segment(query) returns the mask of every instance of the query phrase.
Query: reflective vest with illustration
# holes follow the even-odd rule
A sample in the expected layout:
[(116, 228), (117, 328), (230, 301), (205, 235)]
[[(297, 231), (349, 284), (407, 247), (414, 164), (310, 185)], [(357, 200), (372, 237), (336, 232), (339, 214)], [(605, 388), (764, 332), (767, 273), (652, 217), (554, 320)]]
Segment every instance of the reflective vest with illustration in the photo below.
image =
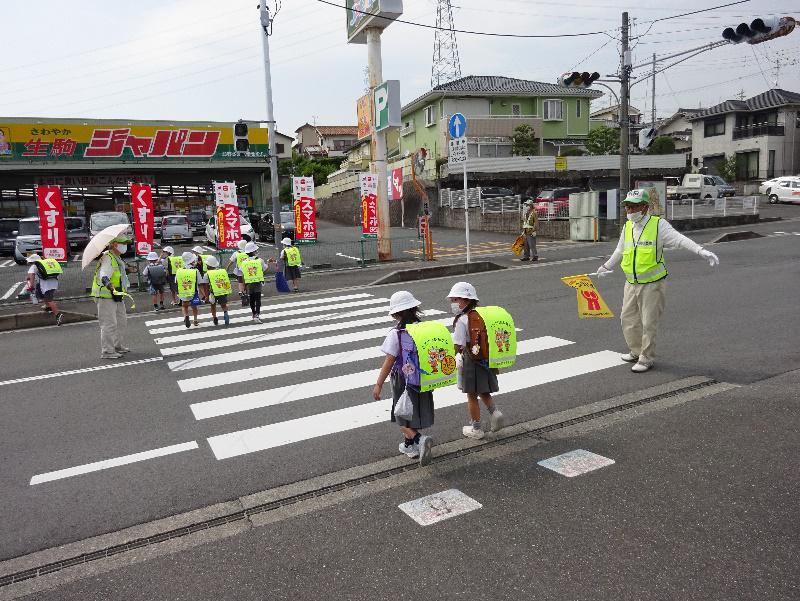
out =
[(298, 248), (289, 246), (284, 249), (285, 256), (286, 260), (286, 264), (291, 267), (294, 266), (299, 266), (302, 262), (301, 254)]
[[(455, 350), (450, 332), (442, 323), (434, 322), (421, 322), (406, 325), (406, 331), (414, 343), (419, 369), (419, 388), (421, 393), (438, 388), (455, 384), (456, 380), (456, 371)], [(410, 370), (405, 363), (401, 369)]]
[(250, 258), (242, 263), (243, 278), (245, 283), (255, 283), (264, 281), (263, 269), (261, 260), (256, 258)]
[(177, 256), (169, 256), (168, 259), (169, 273), (172, 275), (176, 275), (178, 270), (183, 269), (185, 266), (182, 258)]
[(196, 291), (198, 273), (196, 269), (192, 268), (183, 268), (178, 270), (176, 277), (177, 292), (179, 297), (184, 298), (189, 298), (193, 297)]
[(41, 279), (52, 279), (63, 273), (62, 268), (58, 261), (52, 258), (48, 258), (36, 261), (37, 270)]
[(223, 269), (215, 269), (207, 271), (207, 273), (212, 291), (215, 297), (225, 296), (230, 294), (232, 290), (230, 280), (227, 271)]
[(235, 260), (237, 268), (241, 271), (242, 269), (242, 263), (250, 257), (245, 252), (241, 251), (237, 251), (235, 255)]
[(110, 284), (115, 290), (125, 292), (122, 283), (121, 261), (117, 256), (107, 250), (98, 258), (92, 281), (92, 285), (91, 296), (95, 298), (104, 298), (108, 299), (112, 298), (112, 293), (99, 279), (99, 272), (103, 257), (107, 256), (111, 259), (112, 273), (110, 277)]
[(489, 354), (488, 364), (490, 368), (504, 368), (512, 366), (516, 361), (516, 331), (513, 318), (504, 308), (497, 306), (486, 306), (484, 307), (476, 307), (475, 311), (479, 314), (485, 324)]
[(641, 233), (638, 240), (634, 240), (633, 229), (633, 224), (630, 220), (625, 224), (623, 232), (623, 254), (620, 266), (626, 276), (627, 281), (632, 284), (644, 284), (659, 281), (668, 275), (663, 256), (659, 257), (658, 240), (659, 216), (650, 216)]

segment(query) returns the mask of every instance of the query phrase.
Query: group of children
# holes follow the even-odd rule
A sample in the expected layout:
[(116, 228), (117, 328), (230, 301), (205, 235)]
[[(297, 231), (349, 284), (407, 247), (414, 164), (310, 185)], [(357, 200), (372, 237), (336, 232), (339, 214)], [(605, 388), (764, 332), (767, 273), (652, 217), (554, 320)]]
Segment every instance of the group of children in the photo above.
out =
[[(480, 398), (489, 413), (489, 428), (493, 433), (504, 427), (504, 416), (493, 401), (492, 394), (498, 392), (498, 369), (490, 365), (490, 338), (486, 323), (479, 313), (477, 293), (474, 286), (466, 282), (457, 282), (448, 295), (452, 312), (455, 316), (453, 323), (452, 346), (456, 354), (455, 361), (444, 352), (436, 356), (435, 345), (441, 344), (441, 332), (436, 333), (436, 328), (430, 328), (428, 336), (440, 337), (431, 348), (418, 325), (423, 323), (421, 319), (420, 301), (407, 291), (396, 292), (390, 297), (389, 314), (398, 323), (388, 334), (380, 349), (386, 356), (373, 390), (373, 399), (380, 400), (382, 387), (386, 379), (390, 377), (392, 392), (392, 407), (391, 422), (397, 422), (405, 439), (399, 444), (399, 451), (410, 458), (419, 458), (420, 465), (426, 465), (431, 461), (432, 438), (420, 431), (433, 426), (434, 420), (433, 390), (421, 384), (424, 380), (437, 381), (436, 376), (458, 370), (458, 387), (466, 394), (470, 423), (462, 428), (463, 436), (480, 440), (485, 434), (481, 421)], [(405, 393), (414, 407), (410, 420), (395, 416), (395, 407)], [(421, 359), (425, 349), (433, 357), (424, 369)], [(505, 359), (514, 355), (515, 348), (511, 352)], [(445, 336), (450, 337), (445, 328)]]

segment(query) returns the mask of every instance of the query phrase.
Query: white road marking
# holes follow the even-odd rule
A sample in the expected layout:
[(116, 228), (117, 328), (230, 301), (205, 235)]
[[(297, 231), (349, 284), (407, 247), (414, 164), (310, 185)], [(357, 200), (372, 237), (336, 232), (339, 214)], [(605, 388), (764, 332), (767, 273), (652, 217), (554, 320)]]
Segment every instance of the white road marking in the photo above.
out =
[(100, 461), (55, 471), (33, 476), (29, 485), (34, 485), (102, 470), (120, 466), (199, 448), (196, 440), (186, 443), (178, 444), (133, 454)]
[[(389, 420), (391, 408), (391, 399), (377, 401), (240, 431), (209, 437), (208, 441), (215, 456), (219, 460), (234, 457), (357, 428), (377, 424)], [(602, 351), (503, 374), (502, 379), (503, 390), (495, 395), (503, 394), (623, 365), (618, 352)], [(435, 391), (435, 402), (437, 410), (447, 407), (465, 404), (465, 394), (452, 386)]]
[(0, 262), (0, 267), (10, 267), (13, 262), (13, 260), (6, 260), (1, 263)]
[[(285, 342), (269, 346), (249, 348), (248, 349), (169, 362), (168, 367), (172, 370), (184, 370), (210, 366), (239, 361), (244, 361), (299, 351), (307, 350), (312, 347), (316, 349), (377, 338), (385, 337), (389, 330), (386, 326), (376, 329), (337, 334), (329, 337), (317, 338), (312, 341), (305, 340), (290, 342)], [(452, 320), (448, 318), (437, 321), (446, 325), (452, 324)]]
[[(351, 390), (362, 387), (365, 381), (369, 381), (376, 371), (372, 369), (364, 371), (270, 389), (237, 395), (205, 402), (192, 404), (191, 409), (197, 420), (206, 419), (254, 409), (282, 404), (304, 399)], [(572, 344), (573, 342), (552, 337), (544, 337), (520, 342), (517, 348), (517, 355), (526, 354)], [(379, 348), (375, 348), (376, 355), (382, 355)], [(311, 362), (310, 360), (301, 360), (294, 363)], [(269, 377), (259, 373), (256, 377)], [(291, 373), (289, 370), (276, 373)], [(360, 349), (362, 353), (371, 349)], [(334, 359), (337, 355), (328, 355)], [(269, 367), (277, 368), (281, 364)]]
[(1, 296), (0, 295), (0, 300), (5, 300), (9, 298), (14, 294), (18, 287), (25, 283), (23, 282), (18, 282), (14, 284)]
[(450, 489), (401, 504), (397, 507), (420, 525), (425, 526), (482, 508), (482, 504), (456, 489)]
[(73, 262), (77, 262), (81, 259), (82, 255), (82, 253), (79, 253), (75, 255), (72, 260)]
[[(263, 319), (269, 319), (299, 314), (321, 313), (330, 310), (343, 309), (373, 304), (383, 304), (383, 307), (371, 309), (375, 311), (381, 310), (385, 312), (389, 298), (376, 298), (374, 299), (364, 299), (338, 304), (296, 308), (280, 311), (264, 311), (262, 306)], [(248, 331), (243, 328), (223, 329), (213, 326), (213, 322), (208, 321), (203, 324), (202, 330), (191, 330), (179, 338), (183, 340), (198, 338), (214, 337), (237, 334), (243, 331)], [(173, 332), (186, 331), (185, 325), (181, 323), (180, 325), (163, 327), (150, 330), (150, 334), (157, 334)], [(249, 317), (231, 318), (231, 323), (242, 323), (251, 322), (253, 313), (248, 309)], [(156, 338), (156, 344), (163, 344), (169, 342), (170, 338)], [(320, 320), (326, 317), (317, 316), (310, 319)], [(221, 313), (218, 309), (218, 315), (221, 321)], [(266, 322), (260, 325), (267, 326)]]
[(361, 261), (361, 258), (347, 255), (338, 252), (337, 251), (336, 256), (340, 256), (344, 258), (348, 258), (357, 261)]
[[(368, 298), (373, 296), (372, 294), (362, 293), (331, 297), (317, 298), (271, 305), (267, 303), (262, 304), (262, 310), (266, 313), (273, 310), (286, 308), (310, 306), (341, 301)], [(183, 317), (172, 317), (170, 318), (145, 321), (145, 326), (151, 326), (183, 322)], [(247, 313), (252, 313), (249, 308), (229, 310), (229, 315), (235, 315)], [(210, 314), (204, 314), (199, 317), (202, 319), (210, 319)]]
[(128, 361), (117, 363), (110, 363), (92, 367), (71, 370), (52, 373), (45, 373), (40, 375), (20, 378), (3, 381), (0, 381), (0, 386), (8, 385), (58, 377), (78, 374), (110, 369), (159, 361), (163, 361), (163, 357), (152, 357), (145, 359)]
[(539, 465), (567, 477), (574, 477), (606, 466), (613, 465), (616, 461), (582, 449), (578, 449), (537, 462)]

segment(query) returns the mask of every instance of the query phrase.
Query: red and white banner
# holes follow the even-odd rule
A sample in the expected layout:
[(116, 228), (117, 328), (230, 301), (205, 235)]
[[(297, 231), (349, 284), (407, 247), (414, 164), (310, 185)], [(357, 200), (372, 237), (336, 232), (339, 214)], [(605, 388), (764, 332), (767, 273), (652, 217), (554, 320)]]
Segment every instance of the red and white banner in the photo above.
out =
[(392, 170), (389, 176), (388, 187), (390, 200), (401, 200), (403, 196), (403, 168), (400, 167)]
[(67, 241), (60, 186), (39, 186), (36, 188), (43, 258), (51, 258), (60, 261), (67, 261)]
[(135, 252), (139, 255), (146, 255), (153, 250), (154, 226), (154, 218), (152, 198), (152, 190), (150, 185), (146, 184), (130, 183), (131, 203), (134, 222)]
[(295, 243), (315, 243), (317, 238), (315, 198), (301, 197), (294, 201), (295, 227)]
[(297, 200), (302, 197), (311, 198), (315, 198), (314, 182), (313, 177), (293, 177), (293, 199)]
[(360, 177), (361, 204), (362, 214), (362, 238), (377, 238), (378, 232), (377, 197), (377, 175), (370, 173), (362, 173)]
[(238, 206), (238, 202), (235, 182), (213, 182), (215, 198), (215, 204), (218, 206), (222, 204), (232, 204)]
[(218, 249), (235, 249), (241, 239), (240, 218), (238, 204), (225, 202), (217, 207), (216, 217), (218, 232)]

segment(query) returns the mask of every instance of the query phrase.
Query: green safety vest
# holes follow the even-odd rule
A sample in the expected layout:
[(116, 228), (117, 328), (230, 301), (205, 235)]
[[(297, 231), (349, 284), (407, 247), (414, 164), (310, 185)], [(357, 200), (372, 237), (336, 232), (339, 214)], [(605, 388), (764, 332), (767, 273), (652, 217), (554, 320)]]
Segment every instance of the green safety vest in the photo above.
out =
[(52, 258), (46, 258), (37, 262), (48, 276), (58, 275), (63, 273), (62, 267), (58, 261)]
[(174, 276), (178, 270), (184, 268), (184, 263), (182, 257), (174, 256), (169, 256), (168, 261), (170, 268), (170, 273)]
[(250, 258), (243, 262), (241, 268), (242, 269), (244, 282), (248, 284), (262, 282), (264, 281), (264, 277), (262, 264), (260, 259), (254, 258)]
[(416, 347), (420, 365), (420, 392), (425, 392), (438, 388), (455, 384), (456, 380), (456, 371), (455, 350), (450, 332), (442, 323), (434, 322), (420, 322), (406, 325), (406, 330), (414, 342)]
[(112, 294), (110, 290), (99, 281), (98, 277), (103, 255), (109, 256), (112, 264), (112, 274), (110, 278), (110, 283), (115, 290), (123, 292), (125, 291), (122, 285), (121, 261), (118, 257), (109, 251), (105, 251), (99, 259), (93, 276), (92, 287), (90, 295), (95, 298), (103, 298), (112, 299)]
[(237, 251), (235, 254), (235, 260), (237, 268), (241, 271), (242, 269), (242, 263), (248, 259), (249, 257), (245, 252), (241, 251)]
[(301, 252), (298, 248), (289, 246), (284, 249), (286, 261), (286, 264), (291, 267), (292, 266), (299, 266), (302, 262)]
[(475, 309), (485, 323), (489, 350), (489, 368), (508, 368), (516, 363), (516, 331), (513, 318), (504, 308), (497, 306), (475, 307)]
[(668, 274), (663, 258), (663, 248), (659, 253), (658, 242), (658, 229), (660, 218), (656, 216), (650, 216), (642, 231), (638, 241), (633, 239), (633, 224), (630, 220), (625, 224), (623, 233), (624, 247), (621, 264), (621, 268), (625, 274), (628, 282), (632, 284), (642, 284), (655, 282), (665, 278)]
[(215, 297), (225, 296), (231, 294), (232, 289), (229, 277), (227, 271), (224, 269), (215, 269), (207, 271), (207, 273), (212, 291)]
[(207, 260), (213, 255), (209, 255), (205, 254), (207, 255), (200, 255), (202, 266), (203, 271), (206, 272), (208, 271), (207, 264)]
[(197, 288), (197, 270), (193, 268), (182, 268), (177, 271), (176, 276), (177, 292), (178, 296), (184, 298), (193, 297)]

